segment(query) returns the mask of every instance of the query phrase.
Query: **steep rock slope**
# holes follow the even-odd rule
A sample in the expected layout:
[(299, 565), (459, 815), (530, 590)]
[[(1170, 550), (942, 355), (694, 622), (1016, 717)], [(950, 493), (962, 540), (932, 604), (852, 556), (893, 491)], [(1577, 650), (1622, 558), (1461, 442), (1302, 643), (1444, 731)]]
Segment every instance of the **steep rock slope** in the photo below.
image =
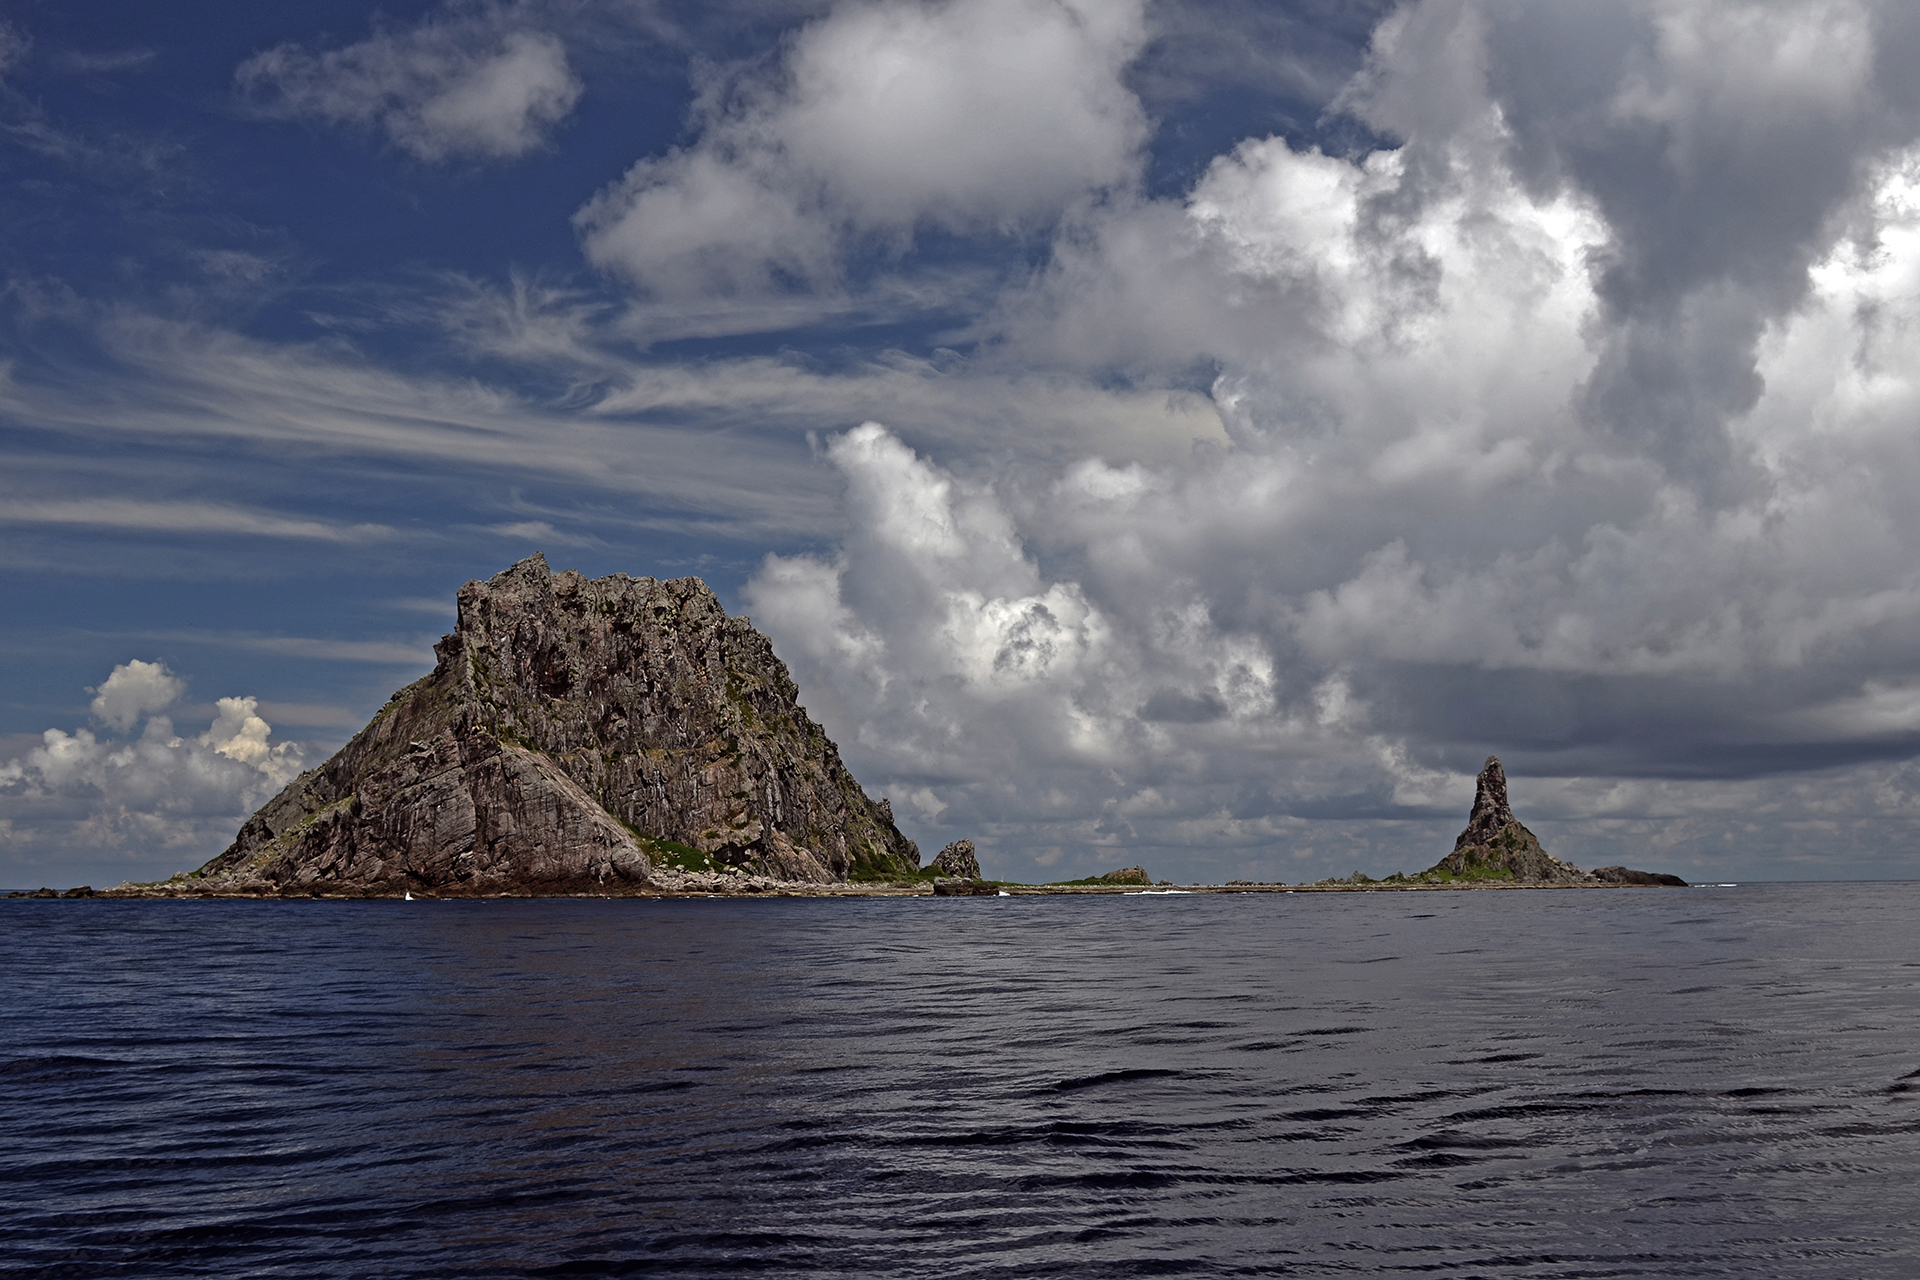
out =
[(842, 764), (834, 745), (798, 704), (796, 687), (764, 636), (726, 612), (702, 581), (553, 574), (538, 554), (459, 592), (457, 628), (436, 646), (436, 670), (402, 691), (330, 761), (298, 779), (247, 822), (231, 847), (197, 873), (206, 888), (261, 892), (634, 892), (681, 882), (688, 871), (730, 868), (786, 881), (834, 882), (856, 874), (887, 875), (917, 869), (919, 852), (896, 828), (886, 802), (871, 802)]

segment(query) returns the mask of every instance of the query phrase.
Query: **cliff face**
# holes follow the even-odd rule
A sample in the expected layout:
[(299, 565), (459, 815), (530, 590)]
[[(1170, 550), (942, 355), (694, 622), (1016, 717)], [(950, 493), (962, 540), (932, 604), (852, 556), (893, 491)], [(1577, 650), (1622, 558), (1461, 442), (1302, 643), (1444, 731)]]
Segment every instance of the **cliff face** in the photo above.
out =
[(457, 629), (436, 645), (436, 670), (401, 692), (332, 760), (298, 779), (245, 824), (233, 845), (199, 872), (206, 887), (271, 892), (630, 892), (684, 885), (688, 876), (726, 869), (781, 880), (827, 883), (858, 874), (900, 874), (918, 868), (919, 852), (895, 827), (888, 805), (870, 801), (842, 764), (833, 744), (797, 703), (797, 690), (765, 637), (725, 611), (702, 581), (553, 574), (537, 555), (459, 592)]
[(1509, 806), (1504, 771), (1497, 757), (1489, 757), (1477, 779), (1476, 796), (1467, 828), (1458, 837), (1453, 851), (1426, 874), (1477, 880), (1502, 880), (1538, 884), (1592, 884), (1592, 878), (1575, 866), (1546, 854), (1535, 835), (1516, 819)]

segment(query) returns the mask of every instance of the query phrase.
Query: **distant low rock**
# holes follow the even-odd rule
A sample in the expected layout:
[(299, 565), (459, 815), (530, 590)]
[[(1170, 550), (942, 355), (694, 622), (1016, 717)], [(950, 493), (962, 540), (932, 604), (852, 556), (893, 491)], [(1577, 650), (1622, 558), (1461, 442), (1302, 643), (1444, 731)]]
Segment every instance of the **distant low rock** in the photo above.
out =
[(1646, 886), (1688, 887), (1688, 882), (1676, 875), (1635, 870), (1622, 866), (1596, 868), (1591, 874), (1594, 879), (1604, 884)]
[(1490, 755), (1477, 778), (1476, 795), (1467, 828), (1458, 837), (1453, 851), (1425, 873), (1424, 878), (1511, 882), (1525, 884), (1571, 884), (1592, 883), (1591, 878), (1577, 867), (1545, 853), (1536, 836), (1516, 819), (1509, 805), (1504, 771), (1497, 757)]
[(999, 887), (991, 882), (977, 878), (973, 879), (948, 879), (936, 880), (933, 885), (934, 896), (997, 896), (1000, 891)]
[(233, 845), (173, 891), (200, 893), (435, 895), (626, 893), (682, 888), (751, 888), (779, 882), (828, 883), (917, 872), (919, 853), (893, 823), (889, 804), (868, 799), (825, 734), (798, 703), (796, 688), (768, 640), (744, 618), (730, 618), (703, 581), (553, 574), (538, 555), (459, 591), (457, 628), (437, 645), (435, 671), (399, 692), (335, 757), (296, 780), (245, 823)]
[(930, 865), (942, 875), (974, 880), (982, 879), (982, 873), (976, 856), (973, 841), (961, 838), (945, 846)]
[(1136, 866), (1121, 869), (1108, 873), (1100, 877), (1102, 881), (1115, 884), (1132, 885), (1151, 885), (1153, 881), (1144, 867)]

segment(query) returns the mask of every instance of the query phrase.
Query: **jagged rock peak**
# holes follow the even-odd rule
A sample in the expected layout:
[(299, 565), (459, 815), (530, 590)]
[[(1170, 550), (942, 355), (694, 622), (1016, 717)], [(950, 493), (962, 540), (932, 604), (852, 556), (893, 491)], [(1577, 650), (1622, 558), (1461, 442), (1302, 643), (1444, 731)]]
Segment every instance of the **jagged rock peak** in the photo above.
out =
[(693, 877), (825, 882), (914, 870), (920, 860), (883, 805), (868, 798), (842, 764), (834, 745), (798, 704), (796, 688), (768, 641), (743, 618), (730, 618), (703, 581), (555, 574), (538, 554), (459, 590), (457, 628), (434, 647), (438, 662), (432, 674), (400, 691), (336, 757), (297, 780), (244, 825), (233, 846), (201, 870), (201, 879), (255, 892), (633, 892), (676, 887)]
[(1505, 774), (1498, 757), (1490, 754), (1476, 780), (1476, 797), (1470, 814), (1469, 831), (1479, 830), (1498, 831), (1514, 819), (1508, 800)]

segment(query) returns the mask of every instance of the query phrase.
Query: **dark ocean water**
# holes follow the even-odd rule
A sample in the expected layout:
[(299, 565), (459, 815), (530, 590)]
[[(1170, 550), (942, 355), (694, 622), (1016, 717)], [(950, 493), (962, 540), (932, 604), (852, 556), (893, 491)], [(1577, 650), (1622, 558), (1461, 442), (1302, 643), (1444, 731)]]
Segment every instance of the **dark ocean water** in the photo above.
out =
[(1920, 883), (1579, 892), (863, 900), (195, 903), (31, 900), (0, 903), (0, 1273), (42, 1276), (1058, 1276), (1917, 1277), (1920, 1269)]

